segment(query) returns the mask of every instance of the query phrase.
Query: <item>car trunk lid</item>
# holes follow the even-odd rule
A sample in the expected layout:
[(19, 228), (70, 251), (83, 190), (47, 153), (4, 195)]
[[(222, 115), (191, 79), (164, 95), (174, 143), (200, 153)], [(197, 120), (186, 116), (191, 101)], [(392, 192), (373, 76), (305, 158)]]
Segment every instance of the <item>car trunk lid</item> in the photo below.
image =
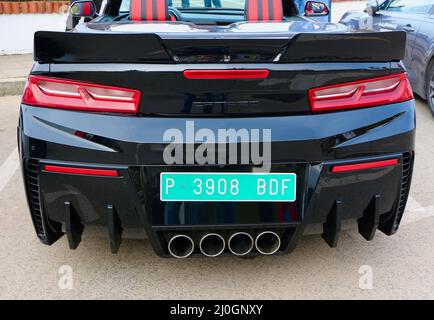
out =
[[(49, 76), (85, 81), (140, 90), (142, 95), (139, 111), (141, 115), (208, 116), (235, 116), (293, 114), (311, 112), (306, 92), (311, 88), (391, 74), (391, 63), (402, 60), (405, 47), (405, 33), (399, 32), (371, 33), (277, 33), (273, 34), (261, 33), (226, 34), (222, 32), (212, 33), (128, 33), (98, 32), (86, 33), (41, 31), (35, 34), (34, 58), (40, 64), (50, 64)], [(268, 70), (267, 77), (229, 78), (188, 78), (185, 74), (185, 70), (200, 71)]]

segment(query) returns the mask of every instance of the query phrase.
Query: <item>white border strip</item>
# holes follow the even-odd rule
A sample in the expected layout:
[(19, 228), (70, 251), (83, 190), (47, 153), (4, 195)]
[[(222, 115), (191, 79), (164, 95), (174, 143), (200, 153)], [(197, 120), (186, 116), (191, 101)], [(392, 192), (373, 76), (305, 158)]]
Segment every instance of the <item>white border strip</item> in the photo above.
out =
[(412, 197), (409, 197), (408, 200), (407, 204), (406, 209), (403, 216), (402, 223), (400, 223), (404, 226), (430, 218), (434, 218), (434, 206), (424, 207)]
[(16, 147), (3, 163), (0, 168), (0, 192), (2, 192), (19, 167), (19, 159), (18, 150)]

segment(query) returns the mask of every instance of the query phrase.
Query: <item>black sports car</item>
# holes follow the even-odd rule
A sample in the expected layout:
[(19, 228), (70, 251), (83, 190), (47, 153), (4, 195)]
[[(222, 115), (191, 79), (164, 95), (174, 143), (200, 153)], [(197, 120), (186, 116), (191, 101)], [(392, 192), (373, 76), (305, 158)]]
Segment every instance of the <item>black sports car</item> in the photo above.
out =
[(71, 13), (76, 17), (91, 17), (91, 22), (79, 23), (72, 32), (36, 32), (34, 47), (34, 65), (23, 95), (18, 130), (18, 140), (26, 191), (32, 219), (39, 239), (49, 246), (65, 234), (72, 249), (78, 247), (85, 226), (102, 226), (107, 229), (112, 252), (117, 252), (127, 229), (142, 229), (158, 256), (170, 257), (234, 255), (249, 256), (288, 253), (293, 249), (308, 224), (323, 224), (322, 238), (332, 247), (336, 246), (342, 220), (357, 219), (359, 232), (366, 240), (372, 240), (377, 229), (390, 236), (397, 231), (405, 208), (411, 180), (414, 151), (415, 115), (413, 94), (401, 59), (405, 56), (405, 32), (381, 32), (349, 33), (344, 25), (316, 22), (297, 15), (293, 1), (265, 0), (222, 0), (222, 7), (214, 8), (198, 2), (185, 8), (174, 0), (172, 8), (163, 0), (107, 0), (97, 16), (92, 1), (82, 1), (72, 4)]

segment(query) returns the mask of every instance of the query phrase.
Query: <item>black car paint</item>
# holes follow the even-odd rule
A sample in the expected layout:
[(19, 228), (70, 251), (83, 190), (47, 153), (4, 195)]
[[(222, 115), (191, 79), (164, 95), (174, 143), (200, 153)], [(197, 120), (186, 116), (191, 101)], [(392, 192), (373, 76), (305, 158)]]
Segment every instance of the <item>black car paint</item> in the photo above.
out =
[[(309, 115), (223, 119), (196, 119), (196, 126), (210, 128), (273, 128), (272, 159), (274, 172), (296, 172), (299, 177), (300, 190), (296, 208), (299, 219), (295, 221), (279, 221), (276, 204), (238, 203), (232, 205), (231, 217), (221, 218), (221, 207), (217, 204), (188, 203), (184, 208), (186, 217), (194, 217), (199, 209), (201, 218), (175, 223), (166, 223), (164, 217), (168, 215), (179, 216), (179, 206), (175, 208), (169, 203), (162, 203), (159, 199), (159, 173), (169, 171), (250, 172), (252, 166), (228, 166), (222, 167), (202, 166), (167, 166), (162, 161), (162, 153), (166, 144), (161, 139), (164, 128), (178, 128), (182, 131), (185, 124), (185, 118), (150, 117), (136, 118), (40, 108), (21, 105), (20, 141), (23, 160), (39, 159), (39, 170), (43, 164), (84, 165), (88, 167), (118, 168), (122, 175), (118, 178), (105, 178), (55, 174), (42, 171), (39, 176), (39, 187), (48, 229), (54, 234), (61, 232), (61, 224), (65, 222), (65, 202), (72, 203), (84, 225), (107, 225), (107, 206), (112, 205), (117, 209), (123, 228), (144, 228), (157, 253), (167, 257), (165, 245), (168, 234), (189, 228), (195, 232), (217, 229), (227, 232), (231, 230), (252, 230), (277, 229), (288, 233), (281, 251), (286, 252), (290, 250), (305, 226), (311, 223), (325, 223), (337, 200), (342, 202), (342, 219), (361, 218), (376, 195), (381, 195), (380, 216), (384, 226), (392, 220), (399, 219), (398, 204), (401, 199), (402, 165), (392, 168), (374, 169), (359, 173), (330, 174), (330, 166), (338, 164), (412, 156), (414, 139), (414, 102), (407, 102), (395, 105), (318, 115)], [(75, 131), (86, 132), (85, 139), (75, 135)], [(388, 226), (389, 235), (397, 230)], [(127, 126), (128, 130), (116, 130)], [(41, 239), (49, 243), (50, 239)]]
[[(390, 236), (397, 231), (408, 195), (414, 151), (415, 111), (413, 101), (375, 107), (335, 112), (311, 113), (306, 95), (308, 88), (404, 72), (404, 68), (397, 60), (403, 46), (388, 48), (389, 60), (384, 62), (385, 52), (365, 51), (360, 61), (339, 57), (312, 55), (314, 61), (300, 62), (303, 52), (307, 57), (313, 48), (308, 45), (294, 50), (293, 61), (235, 63), (211, 62), (180, 63), (156, 61), (145, 63), (136, 60), (96, 63), (89, 43), (83, 44), (83, 50), (65, 40), (72, 36), (66, 35), (51, 43), (49, 50), (36, 44), (36, 60), (32, 74), (79, 80), (140, 89), (143, 93), (139, 114), (134, 116), (62, 110), (21, 105), (18, 135), (23, 172), (29, 204), (38, 237), (43, 243), (52, 244), (66, 232), (71, 248), (78, 246), (84, 226), (92, 225), (108, 227), (113, 252), (117, 251), (123, 229), (143, 228), (155, 251), (159, 256), (168, 257), (167, 244), (169, 237), (178, 232), (186, 232), (197, 238), (204, 232), (214, 230), (227, 234), (233, 231), (245, 230), (254, 233), (273, 229), (283, 238), (279, 253), (288, 253), (293, 249), (307, 224), (324, 223), (324, 237), (330, 246), (335, 246), (341, 219), (358, 219), (359, 231), (367, 240), (371, 240), (377, 228)], [(162, 140), (164, 130), (171, 128), (185, 129), (185, 121), (194, 120), (197, 128), (207, 128), (215, 131), (220, 128), (272, 128), (272, 172), (295, 172), (299, 176), (297, 202), (290, 209), (296, 215), (284, 216), (280, 204), (260, 203), (164, 203), (159, 200), (159, 172), (175, 171), (252, 172), (253, 165), (202, 166), (192, 165), (168, 166), (163, 161), (162, 153), (167, 143)], [(265, 68), (270, 70), (269, 79), (209, 80), (193, 83), (181, 77), (184, 69), (212, 69), (221, 68)], [(81, 176), (46, 172), (43, 164), (119, 169), (120, 177)], [(381, 160), (399, 158), (399, 166), (373, 169), (355, 173), (330, 173), (332, 165)], [(179, 35), (178, 47), (186, 47), (193, 53), (203, 49), (184, 35)], [(219, 41), (206, 52), (212, 55), (226, 54), (234, 49)], [(324, 34), (324, 47), (335, 37), (351, 38), (351, 34), (337, 35)], [(89, 52), (88, 62), (73, 60)], [(267, 36), (262, 34), (262, 39), (254, 39), (260, 45), (267, 41)], [(241, 51), (247, 49), (254, 53), (254, 46), (241, 46)], [(372, 34), (377, 38), (381, 42), (389, 36)], [(338, 52), (342, 45), (328, 52)], [(184, 218), (178, 220), (182, 207)], [(321, 39), (321, 34), (315, 34), (316, 39)], [(187, 46), (182, 46), (182, 36)]]
[[(286, 32), (272, 33), (240, 33), (235, 30), (228, 29), (222, 30), (218, 28), (201, 33), (202, 29), (192, 29), (197, 33), (193, 39), (189, 31), (179, 32), (175, 34), (165, 34), (135, 33), (125, 34), (111, 31), (88, 33), (36, 32), (34, 57), (36, 61), (43, 63), (161, 63), (169, 64), (197, 63), (274, 63), (278, 64), (287, 63), (326, 62), (382, 62), (399, 61), (404, 53), (401, 43), (405, 42), (406, 36), (404, 32), (371, 33), (301, 33), (296, 24), (290, 23)], [(81, 43), (80, 50), (76, 50), (76, 43)], [(375, 46), (378, 50), (373, 51), (370, 46)], [(95, 50), (95, 46), (101, 49), (101, 52)], [(118, 50), (120, 46), (124, 50)]]
[[(313, 87), (376, 77), (402, 72), (401, 67), (396, 63), (392, 69), (390, 63), (372, 63), (368, 65), (364, 63), (330, 63), (326, 65), (321, 65), (317, 63), (293, 64), (268, 64), (264, 63), (259, 66), (270, 70), (270, 76), (266, 79), (213, 81), (209, 80), (192, 80), (183, 78), (182, 71), (187, 68), (191, 70), (200, 69), (215, 68), (215, 65), (200, 64), (196, 65), (165, 65), (157, 64), (151, 65), (131, 64), (111, 66), (105, 65), (103, 74), (99, 64), (87, 64), (82, 66), (73, 64), (52, 64), (50, 71), (52, 76), (125, 87), (141, 90), (143, 94), (139, 109), (140, 115), (152, 115), (226, 117), (260, 115), (306, 114), (311, 112), (308, 101), (307, 90)], [(242, 66), (235, 64), (225, 64), (225, 69), (238, 68)], [(256, 68), (258, 64), (244, 64), (242, 68)], [(155, 82), (155, 77), (159, 78), (161, 82)]]
[[(35, 37), (35, 59), (41, 63), (52, 62), (50, 69), (51, 76), (137, 89), (143, 93), (140, 108), (140, 115), (232, 116), (297, 114), (310, 112), (307, 94), (309, 88), (387, 75), (393, 72), (402, 72), (402, 68), (396, 63), (379, 61), (398, 60), (403, 55), (402, 48), (396, 45), (404, 41), (405, 33), (363, 34), (296, 34), (271, 34), (265, 39), (255, 39), (249, 34), (242, 39), (226, 34), (224, 39), (185, 39), (186, 34), (167, 35), (143, 34), (92, 33), (86, 34), (80, 33), (36, 32)], [(218, 81), (185, 79), (182, 72), (186, 69), (205, 69), (222, 68), (226, 69), (245, 68), (265, 68), (271, 71), (269, 79), (235, 80)], [(83, 43), (78, 51), (72, 51), (76, 43)], [(382, 50), (372, 51), (368, 44), (373, 44)], [(357, 54), (353, 50), (354, 45), (360, 47)], [(116, 46), (121, 46), (124, 50), (116, 52)], [(104, 54), (94, 50), (96, 45)], [(224, 37), (220, 33), (213, 37)], [(104, 66), (95, 61), (105, 62)], [(153, 53), (146, 56), (143, 52)], [(231, 62), (222, 62), (227, 58)], [(157, 76), (160, 82), (154, 81)]]

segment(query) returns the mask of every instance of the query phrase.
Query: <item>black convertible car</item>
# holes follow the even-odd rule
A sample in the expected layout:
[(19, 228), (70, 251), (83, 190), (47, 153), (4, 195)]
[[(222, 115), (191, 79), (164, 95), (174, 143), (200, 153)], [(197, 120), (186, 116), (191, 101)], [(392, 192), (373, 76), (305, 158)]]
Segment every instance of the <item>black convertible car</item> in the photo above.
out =
[(322, 238), (332, 247), (336, 246), (342, 221), (352, 219), (365, 239), (372, 240), (377, 229), (390, 236), (397, 231), (404, 211), (410, 186), (414, 154), (415, 112), (412, 92), (402, 61), (405, 51), (406, 32), (368, 32), (350, 33), (344, 25), (315, 22), (299, 15), (292, 0), (221, 0), (221, 6), (196, 1), (187, 6), (174, 0), (171, 6), (164, 0), (107, 0), (97, 16), (92, 1), (75, 2), (70, 10), (73, 17), (87, 17), (91, 21), (79, 23), (71, 32), (36, 32), (34, 42), (34, 65), (22, 97), (18, 130), (18, 140), (27, 197), (37, 235), (44, 244), (51, 245), (65, 234), (72, 249), (76, 248), (86, 227), (97, 226), (107, 229), (111, 251), (115, 254), (128, 230), (139, 229), (150, 242), (156, 253), (163, 257), (214, 256), (223, 255), (250, 256), (289, 253), (309, 224), (323, 224)]

